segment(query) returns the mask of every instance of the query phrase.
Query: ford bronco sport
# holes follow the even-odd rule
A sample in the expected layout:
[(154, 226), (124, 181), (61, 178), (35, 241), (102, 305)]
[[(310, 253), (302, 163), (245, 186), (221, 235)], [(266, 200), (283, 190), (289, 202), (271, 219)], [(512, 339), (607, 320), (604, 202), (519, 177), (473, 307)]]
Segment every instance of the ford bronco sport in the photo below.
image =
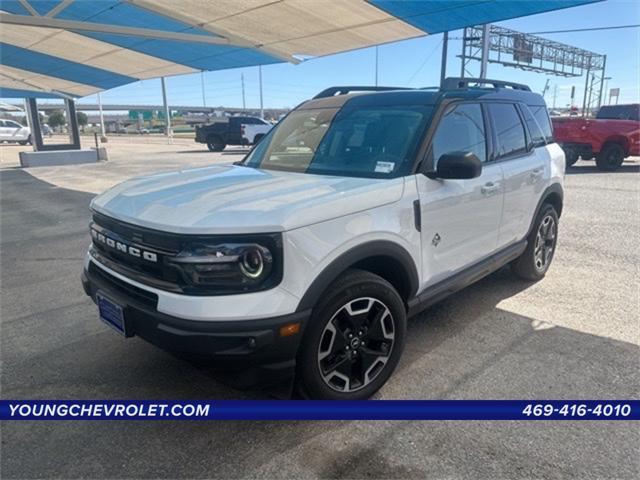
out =
[(554, 255), (563, 200), (564, 153), (551, 137), (551, 127), (543, 98), (522, 85), (490, 80), (447, 79), (440, 89), (341, 87), (329, 88), (290, 112), (239, 164), (191, 169), (128, 180), (92, 200), (91, 244), (82, 277), (84, 288), (98, 305), (100, 318), (124, 336), (138, 336), (166, 349), (216, 358), (231, 366), (240, 365), (262, 382), (289, 375), (306, 397), (320, 399), (357, 399), (370, 397), (389, 379), (403, 352), (407, 318), (508, 263), (517, 276), (534, 282), (545, 275)]

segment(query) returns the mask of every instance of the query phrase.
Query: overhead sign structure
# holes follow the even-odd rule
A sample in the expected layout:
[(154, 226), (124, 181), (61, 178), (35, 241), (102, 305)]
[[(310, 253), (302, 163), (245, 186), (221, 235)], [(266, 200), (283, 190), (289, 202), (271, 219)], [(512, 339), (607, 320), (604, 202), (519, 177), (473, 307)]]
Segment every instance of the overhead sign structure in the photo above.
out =
[(403, 1), (391, 0), (332, 0), (312, 1), (298, 0), (235, 2), (208, 0), (189, 2), (170, 0), (113, 0), (91, 1), (69, 0), (2, 0), (0, 7), (0, 97), (81, 97), (139, 80), (205, 71), (287, 62), (297, 63), (305, 59), (452, 30), (472, 25), (492, 22), (599, 1), (593, 0), (517, 1), (509, 0), (444, 0), (436, 2), (424, 0)]

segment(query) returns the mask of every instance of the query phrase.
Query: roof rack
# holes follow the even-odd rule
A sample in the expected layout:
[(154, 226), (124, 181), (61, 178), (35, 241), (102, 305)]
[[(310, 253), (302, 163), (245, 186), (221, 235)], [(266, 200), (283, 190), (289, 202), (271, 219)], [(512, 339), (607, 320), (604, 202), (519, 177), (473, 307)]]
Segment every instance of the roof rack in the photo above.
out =
[(336, 86), (325, 89), (312, 98), (317, 99), (329, 97), (339, 95), (344, 95), (353, 92), (374, 92), (381, 91), (404, 90), (413, 90), (412, 88), (402, 87), (387, 87), (365, 86)]
[[(442, 90), (452, 90), (469, 88), (478, 85), (491, 85), (495, 88), (501, 88), (510, 87), (515, 90), (531, 91), (530, 87), (526, 85), (512, 82), (497, 80), (474, 78), (447, 77), (442, 84)], [(469, 85), (471, 84), (477, 84), (475, 85)]]

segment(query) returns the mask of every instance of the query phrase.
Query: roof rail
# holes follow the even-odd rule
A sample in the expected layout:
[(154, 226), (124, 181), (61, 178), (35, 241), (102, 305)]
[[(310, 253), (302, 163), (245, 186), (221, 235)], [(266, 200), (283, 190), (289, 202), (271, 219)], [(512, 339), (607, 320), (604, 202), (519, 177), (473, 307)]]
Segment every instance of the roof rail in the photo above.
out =
[(491, 85), (495, 88), (500, 88), (511, 87), (512, 89), (526, 91), (531, 91), (530, 87), (526, 85), (512, 82), (497, 80), (473, 78), (447, 77), (442, 84), (442, 90), (453, 90), (470, 88), (469, 84), (486, 85)]
[(381, 91), (404, 90), (413, 90), (412, 88), (402, 87), (388, 87), (366, 86), (336, 86), (325, 89), (312, 98), (317, 99), (330, 97), (338, 95), (344, 95), (353, 92), (374, 92)]

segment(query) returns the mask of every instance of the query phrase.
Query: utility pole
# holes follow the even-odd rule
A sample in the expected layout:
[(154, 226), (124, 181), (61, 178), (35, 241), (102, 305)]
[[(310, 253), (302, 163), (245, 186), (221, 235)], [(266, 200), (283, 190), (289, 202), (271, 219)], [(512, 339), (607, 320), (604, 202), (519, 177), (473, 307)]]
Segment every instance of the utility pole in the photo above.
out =
[(490, 24), (484, 24), (482, 27), (482, 54), (481, 58), (480, 79), (485, 79), (487, 74), (488, 60), (489, 52), (489, 48)]
[(556, 108), (557, 90), (557, 84), (554, 84), (553, 99), (553, 107), (551, 108)]
[[(442, 86), (446, 77), (446, 69), (448, 45), (448, 31), (443, 33), (442, 53), (441, 64), (440, 86)], [(463, 61), (464, 64), (464, 60)]]
[(245, 92), (244, 78), (244, 74), (242, 72), (241, 76), (241, 80), (242, 98), (243, 110), (246, 109)]
[(97, 95), (98, 104), (99, 108), (100, 128), (101, 128), (101, 142), (104, 142), (103, 143), (107, 141), (105, 130), (105, 125), (101, 100), (100, 92), (98, 92)]
[(163, 100), (163, 104), (165, 115), (165, 135), (168, 139), (168, 143), (172, 143), (171, 121), (170, 116), (170, 112), (169, 107), (167, 101), (166, 88), (165, 81), (165, 77), (161, 77), (162, 94)]
[(379, 56), (379, 52), (377, 44), (375, 47), (375, 85), (377, 88), (378, 84), (378, 76)]
[(260, 118), (264, 118), (263, 99), (263, 95), (262, 74), (262, 69), (261, 65), (258, 66), (259, 72), (259, 83), (260, 103)]
[(201, 85), (202, 99), (203, 107), (206, 107), (205, 85), (204, 78), (204, 71), (201, 71)]

